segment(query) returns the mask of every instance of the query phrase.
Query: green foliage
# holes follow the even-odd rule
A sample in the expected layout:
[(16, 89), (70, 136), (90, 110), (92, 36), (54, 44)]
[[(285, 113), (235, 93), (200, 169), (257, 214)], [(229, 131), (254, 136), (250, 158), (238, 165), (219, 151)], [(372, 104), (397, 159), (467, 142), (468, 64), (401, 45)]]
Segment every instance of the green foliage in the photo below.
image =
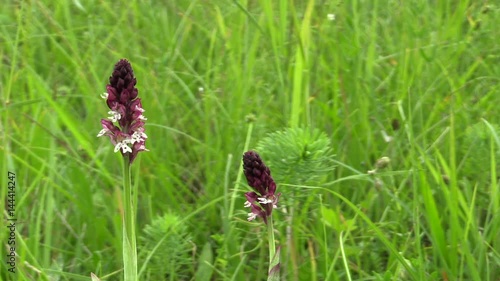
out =
[[(464, 139), (461, 146), (461, 151), (464, 156), (462, 163), (463, 176), (467, 177), (470, 180), (474, 180), (483, 183), (490, 179), (491, 175), (485, 171), (489, 171), (489, 166), (491, 162), (491, 144), (494, 140), (491, 132), (484, 122), (480, 122), (475, 124), (474, 124), (466, 129)], [(500, 159), (500, 148), (496, 147), (493, 155), (496, 159)], [(500, 134), (500, 129), (498, 125), (493, 125), (493, 128), (497, 135)], [(500, 175), (500, 168), (497, 166), (496, 172)]]
[(326, 175), (333, 170), (332, 154), (332, 150), (329, 139), (326, 134), (317, 129), (287, 128), (286, 129), (269, 134), (260, 141), (257, 146), (257, 150), (266, 164), (270, 167), (273, 177), (277, 184), (284, 183), (299, 184), (316, 184), (324, 180)]
[(141, 255), (140, 261), (147, 261), (145, 275), (147, 280), (188, 280), (192, 273), (189, 265), (193, 262), (190, 257), (192, 249), (192, 242), (186, 225), (181, 223), (181, 219), (177, 215), (171, 214), (163, 214), (165, 215), (154, 218), (151, 224), (145, 226), (142, 234), (139, 238), (139, 247)]

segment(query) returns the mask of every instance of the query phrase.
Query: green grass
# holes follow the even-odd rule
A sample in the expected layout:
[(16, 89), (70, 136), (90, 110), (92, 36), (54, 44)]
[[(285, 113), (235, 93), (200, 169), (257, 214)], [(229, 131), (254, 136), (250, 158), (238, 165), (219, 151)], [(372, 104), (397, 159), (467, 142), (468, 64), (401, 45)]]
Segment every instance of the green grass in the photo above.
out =
[[(281, 275), (288, 280), (500, 280), (500, 196), (499, 192), (500, 122), (500, 6), (492, 1), (295, 1), (291, 0), (261, 1), (91, 1), (7, 1), (0, 14), (0, 87), (2, 107), (0, 111), (2, 195), (7, 194), (7, 171), (16, 173), (17, 260), (15, 276), (8, 272), (6, 264), (8, 229), (0, 230), (1, 254), (0, 280), (89, 280), (92, 271), (103, 280), (120, 280), (123, 274), (121, 213), (123, 209), (121, 159), (107, 139), (96, 137), (108, 109), (100, 96), (115, 63), (122, 57), (131, 60), (145, 111), (148, 153), (140, 153), (131, 170), (137, 201), (137, 235), (149, 240), (138, 240), (140, 280), (264, 280), (268, 265), (266, 230), (262, 223), (247, 223), (243, 192), (249, 191), (241, 171), (241, 155), (246, 149), (253, 149), (269, 134), (289, 128), (314, 128), (328, 135), (334, 155), (335, 168), (313, 185), (298, 182), (278, 183), (282, 206), (274, 213), (275, 237), (282, 253)], [(390, 166), (372, 176), (366, 174), (383, 155), (391, 158)], [(168, 257), (169, 264), (162, 269), (156, 257)], [(294, 217), (289, 218), (288, 204), (294, 204)], [(386, 143), (382, 131), (393, 138)], [(163, 225), (158, 231), (152, 230), (151, 225)], [(335, 14), (335, 20), (329, 20), (327, 14)], [(177, 244), (169, 237), (181, 237)], [(158, 218), (171, 218), (163, 224)]]

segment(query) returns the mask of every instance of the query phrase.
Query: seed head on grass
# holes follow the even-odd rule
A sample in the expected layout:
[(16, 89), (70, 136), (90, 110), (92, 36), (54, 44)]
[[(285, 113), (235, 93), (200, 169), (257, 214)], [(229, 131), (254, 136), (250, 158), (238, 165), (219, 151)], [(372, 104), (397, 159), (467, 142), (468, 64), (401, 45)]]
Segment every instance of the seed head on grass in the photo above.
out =
[(276, 185), (271, 175), (270, 169), (265, 165), (259, 155), (253, 151), (244, 152), (243, 159), (243, 169), (248, 183), (255, 191), (245, 193), (246, 200), (245, 207), (250, 207), (251, 211), (248, 218), (249, 221), (253, 220), (257, 217), (261, 217), (267, 225), (267, 217), (271, 216), (273, 208), (277, 208), (277, 205), (280, 194), (275, 194), (276, 190)]
[[(110, 116), (106, 119), (102, 119), (101, 122), (103, 128), (97, 136), (109, 136), (112, 143), (115, 147), (114, 152), (120, 151), (124, 157), (129, 157), (130, 165), (140, 151), (147, 151), (145, 144), (147, 136), (144, 132), (144, 121), (147, 120), (143, 115), (144, 109), (142, 108), (141, 99), (137, 98), (139, 90), (135, 87), (136, 81), (131, 65), (125, 58), (117, 62), (109, 79), (109, 84), (106, 86), (107, 92), (100, 96), (105, 99), (110, 110), (109, 112)], [(118, 127), (113, 123), (118, 122)]]

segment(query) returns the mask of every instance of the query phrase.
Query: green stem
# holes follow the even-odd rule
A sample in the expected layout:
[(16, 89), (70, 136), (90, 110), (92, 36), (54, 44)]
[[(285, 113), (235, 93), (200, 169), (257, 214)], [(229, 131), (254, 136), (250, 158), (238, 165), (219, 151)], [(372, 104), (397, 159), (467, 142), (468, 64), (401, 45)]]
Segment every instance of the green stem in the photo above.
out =
[(268, 240), (269, 246), (269, 262), (268, 281), (279, 281), (279, 266), (280, 261), (279, 252), (279, 250), (277, 254), (274, 235), (273, 220), (271, 215), (267, 219)]
[[(225, 208), (224, 209), (227, 213), (225, 214), (224, 225), (224, 233), (225, 237), (224, 242), (224, 250), (226, 254), (225, 258), (228, 259), (239, 251), (236, 245), (238, 244), (235, 239), (235, 236), (232, 234), (234, 229), (234, 224), (230, 223), (234, 219), (235, 202), (240, 195), (241, 197), (240, 189), (240, 185), (241, 179), (243, 172), (243, 166), (239, 164), (239, 168), (237, 176), (234, 187), (231, 193), (231, 197), (229, 202), (227, 202), (228, 194), (229, 190), (225, 188), (224, 204)], [(248, 151), (249, 146), (253, 129), (253, 122), (250, 122), (248, 126), (243, 152)], [(240, 162), (241, 160), (241, 156), (239, 156)], [(230, 207), (226, 208), (227, 204)]]
[(123, 197), (124, 210), (123, 225), (123, 251), (124, 273), (124, 281), (134, 281), (138, 280), (137, 273), (137, 253), (136, 246), (135, 223), (134, 208), (133, 210), (132, 195), (131, 178), (130, 167), (131, 167), (128, 155), (124, 155), (123, 176), (123, 182), (124, 186)]
[[(237, 197), (241, 195), (239, 193), (239, 189), (241, 178), (242, 173), (243, 175), (243, 167), (241, 164), (237, 175), (236, 184), (232, 193), (228, 214), (228, 220), (232, 219), (234, 215), (234, 210), (235, 202)], [(253, 129), (253, 122), (251, 122), (248, 127), (244, 147), (244, 152), (249, 150), (248, 149)]]
[(270, 260), (269, 267), (269, 271), (271, 270), (272, 266), (273, 257), (274, 257), (276, 250), (275, 245), (274, 232), (272, 216), (269, 216), (267, 219), (268, 240), (269, 246), (269, 262)]

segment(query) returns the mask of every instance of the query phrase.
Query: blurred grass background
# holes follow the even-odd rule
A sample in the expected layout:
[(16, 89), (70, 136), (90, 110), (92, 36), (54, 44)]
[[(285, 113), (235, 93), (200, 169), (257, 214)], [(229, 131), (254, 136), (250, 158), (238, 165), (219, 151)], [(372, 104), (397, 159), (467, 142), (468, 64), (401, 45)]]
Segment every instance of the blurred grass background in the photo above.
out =
[[(264, 280), (268, 264), (264, 225), (246, 222), (243, 193), (249, 189), (240, 174), (241, 154), (275, 131), (291, 128), (313, 128), (325, 133), (335, 154), (336, 170), (330, 171), (318, 185), (295, 186), (277, 183), (284, 204), (288, 187), (299, 193), (308, 207), (290, 223), (282, 209), (276, 211), (277, 239), (282, 247), (282, 280), (500, 280), (500, 200), (498, 179), (500, 79), (500, 5), (492, 1), (320, 1), (268, 0), (163, 1), (5, 1), (0, 14), (0, 56), (2, 195), (7, 194), (7, 171), (16, 172), (17, 274), (11, 275), (5, 262), (1, 262), (1, 280), (89, 280), (92, 271), (105, 280), (121, 280), (121, 159), (107, 139), (95, 137), (101, 128), (99, 119), (107, 117), (107, 108), (101, 97), (113, 67), (121, 57), (131, 60), (146, 116), (149, 152), (140, 154), (133, 167), (133, 182), (137, 189), (138, 225), (141, 280)], [(382, 155), (391, 158), (390, 166), (374, 175), (367, 174)], [(0, 232), (2, 257), (6, 257), (7, 228)]]

